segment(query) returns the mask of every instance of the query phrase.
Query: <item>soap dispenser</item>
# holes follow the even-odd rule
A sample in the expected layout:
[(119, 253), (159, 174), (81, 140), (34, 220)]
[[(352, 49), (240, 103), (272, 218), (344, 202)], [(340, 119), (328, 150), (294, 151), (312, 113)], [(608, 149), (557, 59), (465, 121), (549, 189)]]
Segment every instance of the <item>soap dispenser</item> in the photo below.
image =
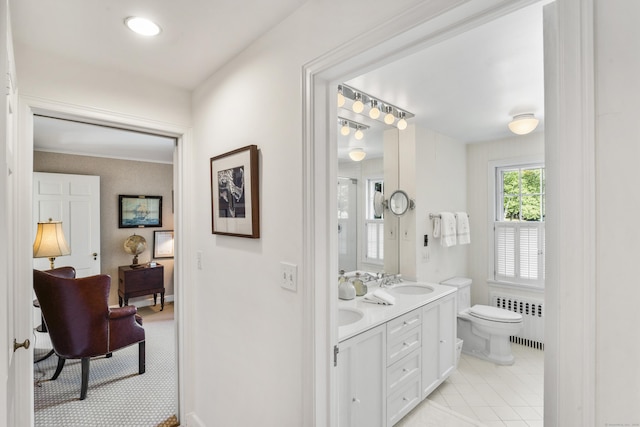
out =
[(345, 300), (349, 300), (354, 299), (356, 295), (356, 291), (354, 285), (345, 278), (344, 274), (344, 270), (340, 270), (340, 275), (338, 280), (339, 282), (339, 298)]
[(353, 280), (353, 284), (355, 288), (356, 294), (356, 296), (362, 296), (366, 295), (367, 291), (368, 291), (367, 286), (362, 280), (360, 277), (360, 273), (356, 271), (355, 279)]

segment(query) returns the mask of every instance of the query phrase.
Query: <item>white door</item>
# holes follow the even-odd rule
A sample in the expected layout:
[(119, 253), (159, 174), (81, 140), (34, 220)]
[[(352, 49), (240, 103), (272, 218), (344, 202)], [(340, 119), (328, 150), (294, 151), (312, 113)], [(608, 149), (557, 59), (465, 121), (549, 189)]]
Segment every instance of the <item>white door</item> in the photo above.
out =
[[(50, 219), (57, 221), (62, 221), (63, 230), (71, 251), (70, 255), (55, 258), (55, 267), (72, 266), (76, 269), (77, 278), (100, 274), (100, 176), (95, 176), (33, 172), (33, 241), (37, 228), (37, 222), (46, 222)], [(48, 258), (35, 258), (33, 264), (35, 269), (44, 270), (49, 269), (50, 264)]]
[(17, 100), (10, 31), (7, 18), (8, 14), (6, 1), (1, 1), (0, 6), (0, 40), (0, 72), (6, 80), (6, 101), (0, 104), (0, 241), (4, 243), (0, 248), (0, 340), (3, 344), (0, 354), (0, 425), (7, 426), (29, 425), (29, 410), (30, 404), (24, 382), (18, 380), (25, 378), (25, 372), (32, 368), (30, 353), (25, 349), (29, 346), (16, 347), (14, 343), (26, 343), (31, 334), (28, 311), (16, 309), (21, 301), (22, 289), (19, 285), (21, 281), (17, 274), (17, 264), (19, 257), (19, 234), (16, 228), (18, 221), (18, 192), (17, 166), (18, 162), (17, 127)]

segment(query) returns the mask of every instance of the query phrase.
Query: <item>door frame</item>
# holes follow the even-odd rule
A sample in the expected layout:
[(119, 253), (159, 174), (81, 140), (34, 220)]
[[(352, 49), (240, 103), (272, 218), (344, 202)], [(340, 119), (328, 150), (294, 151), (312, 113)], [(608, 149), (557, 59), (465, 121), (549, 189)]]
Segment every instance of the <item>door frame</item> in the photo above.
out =
[[(137, 131), (147, 132), (177, 138), (177, 143), (174, 152), (174, 171), (173, 176), (175, 217), (173, 226), (176, 231), (174, 269), (174, 298), (176, 330), (176, 351), (178, 378), (177, 415), (182, 423), (186, 423), (185, 412), (185, 380), (188, 375), (184, 367), (186, 334), (184, 309), (189, 290), (181, 284), (188, 283), (190, 272), (185, 267), (185, 260), (191, 257), (186, 251), (191, 247), (187, 224), (190, 222), (185, 219), (184, 200), (191, 198), (188, 171), (188, 161), (192, 147), (192, 132), (190, 128), (159, 121), (81, 105), (74, 105), (47, 99), (20, 95), (18, 101), (18, 193), (24, 196), (19, 198), (18, 215), (16, 227), (18, 235), (30, 236), (32, 232), (32, 223), (33, 131), (34, 115), (38, 114)], [(17, 274), (16, 283), (22, 284), (18, 289), (17, 299), (20, 306), (30, 307), (19, 320), (22, 329), (28, 327), (32, 331), (32, 318), (30, 314), (32, 281), (32, 249), (30, 239), (19, 239), (17, 251)], [(33, 350), (29, 350), (29, 362), (18, 367), (18, 387), (16, 398), (16, 413), (21, 419), (19, 425), (34, 426), (33, 375)], [(25, 414), (29, 414), (29, 419), (25, 419)]]
[[(337, 136), (335, 92), (338, 83), (467, 30), (534, 3), (539, 0), (502, 1), (498, 0), (459, 1), (456, 5), (424, 2), (332, 51), (304, 65), (302, 70), (303, 132), (303, 172), (304, 264), (310, 267), (304, 270), (304, 311), (310, 314), (304, 318), (305, 358), (309, 364), (304, 379), (312, 397), (304, 401), (306, 417), (316, 426), (338, 425), (338, 390), (337, 369), (333, 369), (334, 347), (338, 343), (337, 318), (337, 286), (326, 286), (337, 281), (337, 247), (336, 188), (332, 184), (337, 174)], [(545, 59), (554, 59), (545, 65), (545, 77), (553, 77), (556, 86), (545, 89), (545, 96), (557, 103), (558, 108), (550, 108), (544, 119), (552, 131), (547, 137), (546, 146), (556, 144), (564, 147), (554, 161), (566, 161), (564, 176), (577, 172), (584, 178), (578, 184), (581, 190), (552, 199), (559, 209), (579, 206), (591, 214), (573, 220), (573, 229), (584, 231), (594, 230), (594, 206), (595, 184), (592, 177), (595, 143), (593, 105), (593, 0), (562, 0), (562, 5), (552, 4), (545, 22)], [(547, 258), (553, 258), (557, 275), (547, 279), (549, 301), (546, 324), (549, 329), (545, 369), (545, 421), (551, 425), (559, 425), (568, 420), (581, 420), (581, 425), (593, 425), (595, 418), (595, 330), (592, 313), (595, 305), (595, 241), (582, 237), (582, 256), (572, 256), (558, 247), (547, 249)], [(561, 332), (558, 321), (559, 315), (548, 310), (569, 302), (573, 309), (563, 315), (587, 320), (576, 330), (567, 325)], [(576, 393), (571, 406), (561, 405), (562, 392), (570, 389), (572, 384), (581, 384), (581, 393)], [(578, 335), (572, 342), (579, 357), (562, 353), (567, 347), (562, 338), (573, 332)], [(558, 112), (573, 111), (570, 124), (560, 121)], [(559, 277), (568, 278), (574, 276), (581, 278), (562, 282), (564, 293), (559, 293)], [(571, 290), (583, 297), (577, 299), (565, 297)], [(570, 57), (559, 55), (560, 51), (573, 53)], [(571, 370), (560, 371), (560, 366), (572, 366)], [(584, 70), (580, 75), (566, 70)], [(577, 128), (583, 132), (573, 132)]]

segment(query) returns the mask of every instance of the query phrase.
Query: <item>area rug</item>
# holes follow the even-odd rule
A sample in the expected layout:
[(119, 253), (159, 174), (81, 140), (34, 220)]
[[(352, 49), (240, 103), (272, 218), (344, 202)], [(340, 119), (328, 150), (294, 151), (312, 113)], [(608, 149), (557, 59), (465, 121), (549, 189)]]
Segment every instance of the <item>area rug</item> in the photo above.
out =
[[(88, 393), (85, 400), (79, 401), (81, 371), (80, 360), (69, 360), (57, 380), (51, 381), (57, 362), (56, 355), (34, 365), (34, 409), (35, 427), (171, 427), (179, 425), (177, 419), (177, 366), (175, 354), (175, 333), (172, 304), (166, 304), (162, 313), (159, 306), (140, 308), (138, 312), (142, 315), (146, 341), (146, 373), (138, 375), (138, 346), (136, 345), (114, 352), (111, 358), (100, 357), (91, 359)], [(33, 354), (36, 360), (48, 351), (46, 337), (38, 333), (39, 337)]]
[(425, 400), (404, 417), (395, 427), (485, 427), (483, 424), (466, 416), (453, 411), (426, 398)]

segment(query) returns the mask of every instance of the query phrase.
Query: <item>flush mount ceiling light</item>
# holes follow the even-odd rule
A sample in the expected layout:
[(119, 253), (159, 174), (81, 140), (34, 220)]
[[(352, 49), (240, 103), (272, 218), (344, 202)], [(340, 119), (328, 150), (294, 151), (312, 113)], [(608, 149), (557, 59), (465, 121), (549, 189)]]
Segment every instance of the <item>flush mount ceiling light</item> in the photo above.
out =
[(534, 114), (530, 113), (521, 114), (514, 116), (512, 121), (508, 125), (509, 129), (514, 133), (518, 135), (525, 135), (533, 131), (538, 126), (539, 120), (535, 118)]
[(392, 125), (396, 122), (396, 118), (399, 119), (396, 125), (401, 131), (407, 128), (407, 119), (413, 118), (415, 115), (390, 103), (356, 89), (344, 84), (339, 84), (338, 89), (337, 98), (338, 108), (342, 108), (349, 109), (358, 114), (367, 114), (364, 109), (368, 109), (368, 115), (371, 119), (383, 121), (388, 125)]
[(125, 25), (131, 30), (138, 34), (145, 36), (156, 36), (161, 32), (161, 28), (157, 24), (150, 20), (146, 18), (138, 17), (127, 17), (124, 21)]
[(362, 161), (366, 156), (366, 152), (361, 148), (353, 148), (349, 153), (349, 157), (354, 161)]

